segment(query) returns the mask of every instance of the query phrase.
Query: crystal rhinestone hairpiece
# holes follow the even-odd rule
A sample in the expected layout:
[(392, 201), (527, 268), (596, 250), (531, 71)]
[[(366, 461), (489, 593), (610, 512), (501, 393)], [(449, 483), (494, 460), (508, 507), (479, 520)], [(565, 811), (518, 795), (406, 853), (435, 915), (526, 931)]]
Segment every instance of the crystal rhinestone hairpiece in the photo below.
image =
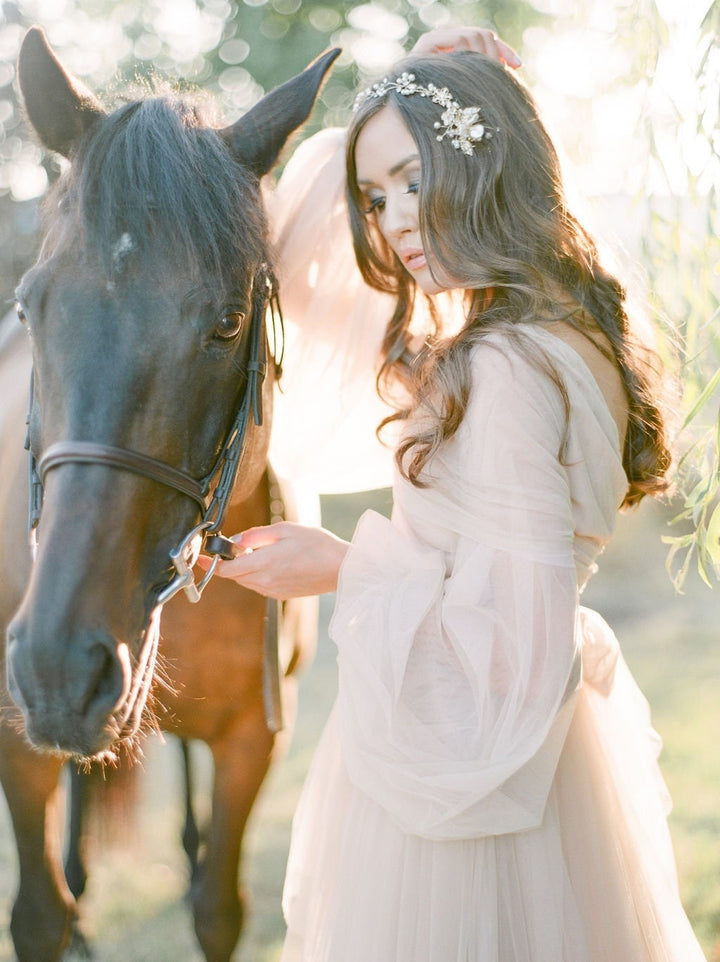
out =
[(434, 123), (434, 128), (441, 131), (436, 138), (439, 142), (449, 136), (453, 147), (468, 155), (474, 155), (474, 144), (492, 138), (492, 130), (481, 122), (480, 108), (476, 106), (462, 108), (453, 98), (448, 88), (439, 88), (431, 83), (425, 86), (416, 83), (415, 75), (406, 71), (393, 80), (386, 78), (359, 92), (354, 101), (353, 111), (357, 111), (367, 100), (384, 97), (389, 90), (397, 90), (402, 96), (419, 95), (444, 108), (440, 121)]

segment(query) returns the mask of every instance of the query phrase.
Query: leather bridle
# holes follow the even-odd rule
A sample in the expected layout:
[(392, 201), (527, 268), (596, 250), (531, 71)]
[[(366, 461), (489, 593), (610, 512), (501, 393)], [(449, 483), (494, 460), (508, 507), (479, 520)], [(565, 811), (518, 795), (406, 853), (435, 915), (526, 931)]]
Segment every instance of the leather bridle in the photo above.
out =
[[(37, 549), (37, 532), (42, 509), (44, 482), (49, 471), (68, 463), (101, 465), (135, 473), (179, 492), (194, 500), (198, 506), (202, 519), (169, 554), (176, 572), (168, 584), (158, 591), (156, 604), (163, 604), (183, 589), (191, 602), (198, 602), (219, 561), (234, 558), (234, 544), (220, 532), (239, 469), (250, 416), (258, 426), (262, 424), (262, 390), (267, 368), (267, 342), (265, 321), (268, 305), (271, 309), (273, 340), (273, 359), (276, 369), (280, 368), (282, 351), (282, 318), (273, 275), (265, 266), (256, 280), (255, 290), (259, 292), (255, 299), (248, 335), (250, 342), (246, 367), (247, 381), (235, 416), (217, 459), (208, 473), (199, 479), (167, 463), (131, 450), (89, 441), (62, 441), (51, 444), (36, 463), (30, 444), (30, 420), (33, 402), (32, 379), (26, 445), (29, 455), (29, 497), (28, 526), (33, 557)], [(214, 556), (212, 565), (200, 580), (196, 582), (193, 567), (201, 550)]]

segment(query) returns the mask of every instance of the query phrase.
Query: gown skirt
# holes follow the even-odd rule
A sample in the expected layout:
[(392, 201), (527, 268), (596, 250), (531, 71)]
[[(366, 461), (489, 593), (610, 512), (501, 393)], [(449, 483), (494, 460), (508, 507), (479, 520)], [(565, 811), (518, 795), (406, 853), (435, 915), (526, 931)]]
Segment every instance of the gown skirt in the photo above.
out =
[(598, 686), (583, 682), (540, 826), (532, 830), (471, 839), (433, 840), (404, 832), (384, 809), (352, 784), (342, 760), (336, 706), (322, 736), (294, 820), (293, 841), (284, 894), (284, 909), (289, 928), (280, 962), (623, 962), (705, 962), (681, 904), (666, 818), (670, 802), (656, 762), (660, 741), (650, 725), (648, 706), (620, 655)]
[(704, 957), (682, 906), (667, 819), (671, 802), (657, 764), (661, 741), (651, 726), (648, 704), (629, 672), (613, 632), (599, 614), (579, 604), (580, 591), (595, 569), (595, 560), (610, 536), (625, 484), (616, 431), (599, 390), (573, 349), (546, 332), (530, 331), (561, 369), (572, 404), (566, 458), (556, 457), (564, 416), (553, 384), (508, 345), (484, 345), (475, 360), (473, 397), (461, 429), (433, 461), (434, 482), (422, 490), (396, 478), (392, 521), (368, 511), (361, 519), (342, 568), (330, 633), (338, 647), (339, 695), (322, 737), (295, 814), (283, 903), (288, 929), (281, 962), (702, 962)]

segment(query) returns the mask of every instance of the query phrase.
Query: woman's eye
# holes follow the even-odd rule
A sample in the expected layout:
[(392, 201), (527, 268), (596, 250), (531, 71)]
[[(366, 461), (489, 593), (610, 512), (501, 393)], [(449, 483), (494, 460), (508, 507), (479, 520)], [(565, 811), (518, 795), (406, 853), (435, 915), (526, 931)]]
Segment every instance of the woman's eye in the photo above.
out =
[(385, 196), (379, 196), (374, 198), (367, 198), (366, 206), (364, 210), (365, 215), (369, 215), (375, 212), (379, 212), (383, 210), (385, 206)]
[(412, 194), (417, 194), (419, 191), (419, 182), (413, 182), (408, 185), (407, 193)]
[(221, 340), (232, 340), (239, 334), (242, 329), (245, 318), (245, 313), (238, 311), (233, 311), (225, 314), (214, 330), (214, 336)]

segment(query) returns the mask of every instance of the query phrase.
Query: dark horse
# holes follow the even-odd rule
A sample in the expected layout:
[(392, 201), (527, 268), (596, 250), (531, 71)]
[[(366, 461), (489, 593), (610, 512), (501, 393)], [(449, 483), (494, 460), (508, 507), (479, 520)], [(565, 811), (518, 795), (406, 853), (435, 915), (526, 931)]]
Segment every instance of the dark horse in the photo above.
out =
[[(225, 582), (211, 581), (197, 606), (172, 596), (182, 585), (192, 592), (192, 565), (200, 541), (221, 513), (228, 531), (269, 520), (266, 462), (272, 392), (272, 363), (264, 383), (265, 313), (273, 279), (259, 180), (270, 170), (288, 137), (307, 117), (336, 51), (329, 51), (301, 74), (267, 96), (238, 123), (220, 130), (203, 125), (194, 106), (172, 95), (126, 103), (110, 114), (59, 62), (36, 27), (22, 42), (18, 75), (28, 117), (44, 144), (72, 161), (45, 204), (45, 235), (38, 261), (18, 286), (19, 316), (31, 337), (16, 323), (0, 325), (0, 452), (0, 618), (7, 629), (7, 680), (0, 734), (0, 774), (17, 838), (20, 878), (10, 926), (19, 962), (57, 962), (75, 926), (76, 906), (63, 874), (53, 820), (60, 770), (66, 758), (101, 759), (133, 752), (150, 696), (157, 726), (209, 742), (215, 762), (213, 813), (205, 856), (191, 888), (196, 932), (208, 962), (228, 962), (240, 933), (243, 909), (238, 893), (238, 861), (245, 820), (271, 759), (274, 737), (266, 722), (262, 688), (264, 600)], [(28, 474), (23, 444), (31, 367), (35, 382), (26, 438), (33, 459), (31, 523), (39, 521), (35, 562), (26, 543)], [(282, 672), (289, 675), (308, 634), (302, 611), (294, 611), (281, 647)], [(228, 474), (228, 451), (238, 452), (238, 434), (243, 457), (225, 506), (212, 493)], [(156, 685), (158, 643), (169, 676)], [(205, 549), (224, 551), (221, 537)]]

